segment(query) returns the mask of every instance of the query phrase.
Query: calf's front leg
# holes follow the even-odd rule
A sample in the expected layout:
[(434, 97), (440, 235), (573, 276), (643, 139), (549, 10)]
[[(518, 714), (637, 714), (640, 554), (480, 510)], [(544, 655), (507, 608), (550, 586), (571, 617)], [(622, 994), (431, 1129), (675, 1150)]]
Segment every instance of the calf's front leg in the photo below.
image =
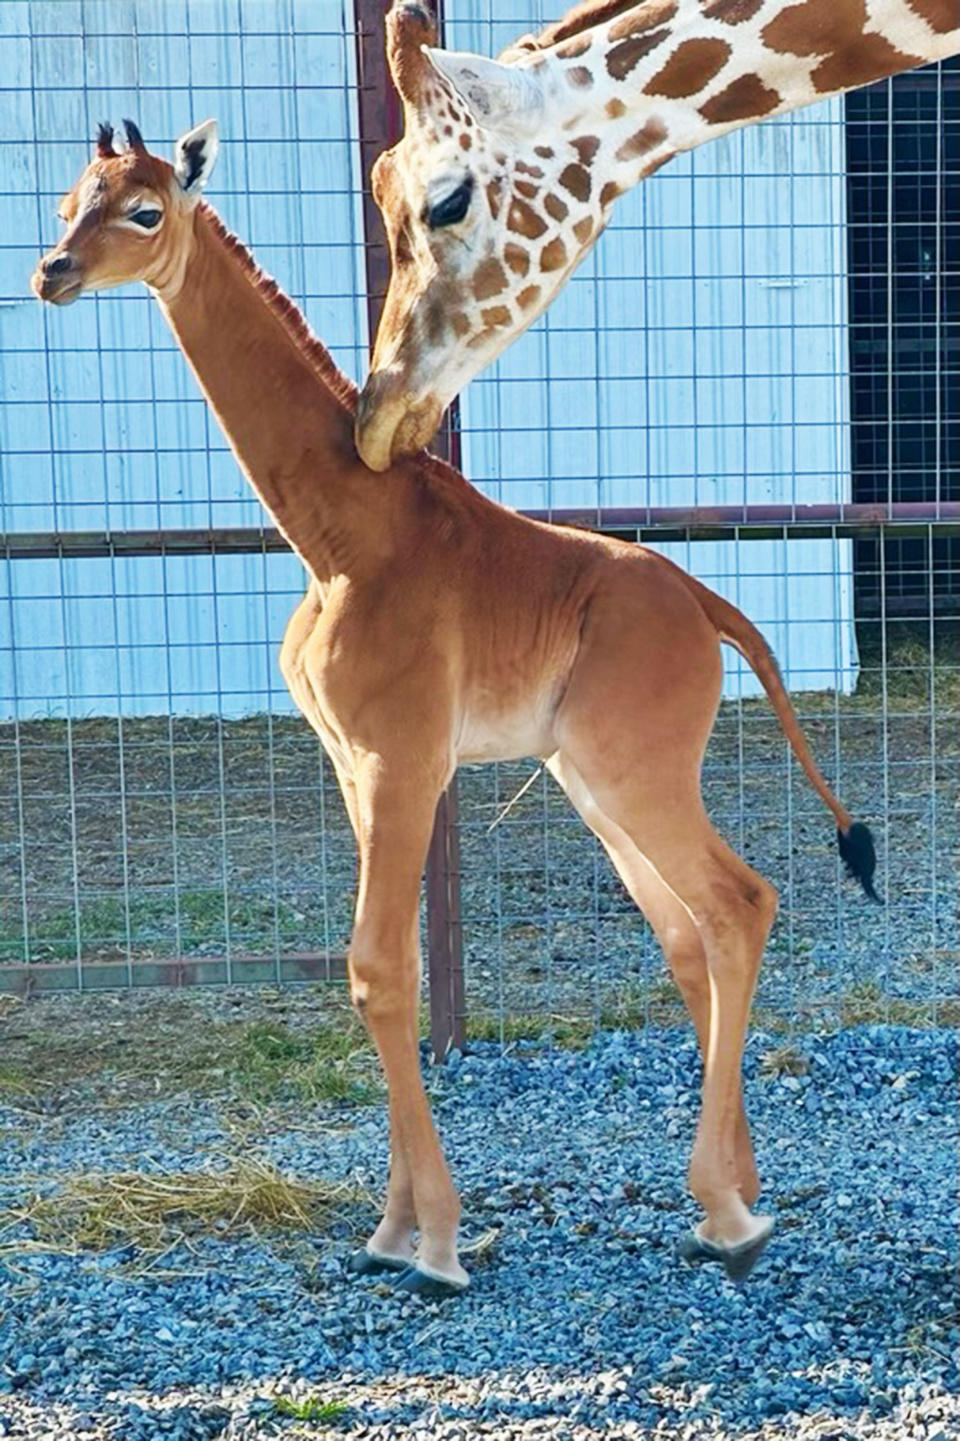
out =
[[(464, 1290), (469, 1280), (456, 1255), (460, 1206), (433, 1123), (420, 1072), (418, 1022), (420, 973), (419, 896), (421, 878), (443, 777), (432, 785), (399, 763), (395, 775), (379, 756), (355, 770), (360, 868), (355, 926), (348, 957), (351, 997), (376, 1045), (388, 1085), (391, 1135), (391, 1169), (386, 1208), (380, 1224), (354, 1263), (355, 1270), (396, 1269), (409, 1258), (412, 1264), (398, 1277), (398, 1286), (423, 1295), (450, 1295)], [(414, 1253), (411, 1234), (414, 1224), (419, 1231), (419, 1244)]]

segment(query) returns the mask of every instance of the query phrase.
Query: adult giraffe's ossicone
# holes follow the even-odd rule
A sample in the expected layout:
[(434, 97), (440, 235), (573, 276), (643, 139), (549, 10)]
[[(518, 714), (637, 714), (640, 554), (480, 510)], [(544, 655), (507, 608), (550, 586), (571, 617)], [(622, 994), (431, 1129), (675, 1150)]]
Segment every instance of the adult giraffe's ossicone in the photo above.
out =
[(733, 130), (960, 51), (960, 0), (648, 0), (631, 6), (619, 0), (588, 0), (538, 37), (523, 37), (496, 61), (437, 49), (434, 26), (422, 6), (397, 0), (387, 17), (389, 61), (404, 108), (405, 136), (377, 160), (371, 182), (389, 237), (393, 270), (370, 369), (360, 400), (355, 437), (363, 461), (376, 470), (428, 443), (448, 402), (547, 308), (601, 234), (616, 198), (676, 155)]
[(354, 1266), (363, 1273), (398, 1271), (406, 1289), (443, 1296), (467, 1285), (457, 1254), (459, 1206), (421, 1082), (418, 1046), (420, 882), (438, 799), (459, 762), (541, 757), (604, 845), (629, 892), (648, 916), (691, 1013), (704, 1061), (703, 1107), (689, 1170), (690, 1187), (706, 1213), (686, 1251), (744, 1276), (767, 1241), (772, 1222), (751, 1212), (760, 1190), (741, 1093), (740, 1067), (752, 993), (777, 896), (714, 832), (700, 798), (700, 766), (721, 692), (721, 640), (738, 647), (759, 676), (800, 766), (837, 823), (841, 856), (871, 896), (875, 860), (869, 832), (840, 805), (816, 767), (765, 641), (741, 613), (656, 553), (600, 536), (538, 524), (482, 497), (455, 470), (429, 455), (397, 462), (385, 482), (360, 463), (352, 441), (357, 396), (294, 307), (200, 198), (217, 152), (216, 126), (206, 121), (178, 141), (172, 164), (148, 153), (128, 123), (129, 148), (117, 151), (105, 126), (92, 161), (60, 205), (66, 233), (38, 264), (31, 284), (39, 298), (60, 305), (91, 290), (142, 280), (151, 289), (247, 477), (308, 568), (310, 585), (287, 628), (279, 663), (293, 698), (321, 739), (336, 772), (359, 851), (359, 884), (349, 956), (351, 995), (377, 1046), (389, 1087), (391, 1160), (384, 1215)]

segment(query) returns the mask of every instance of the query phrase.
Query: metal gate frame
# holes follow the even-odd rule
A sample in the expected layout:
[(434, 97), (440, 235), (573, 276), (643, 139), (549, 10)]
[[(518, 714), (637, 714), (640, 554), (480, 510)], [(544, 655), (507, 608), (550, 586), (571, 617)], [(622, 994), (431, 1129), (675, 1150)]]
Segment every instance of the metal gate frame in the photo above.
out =
[[(385, 16), (391, 0), (355, 0), (355, 11), (360, 159), (362, 176), (368, 327), (371, 352), (390, 277), (390, 255), (382, 220), (371, 193), (370, 170), (378, 154), (397, 143), (402, 133), (401, 103), (394, 88), (387, 61)], [(426, 886), (431, 1043), (434, 1063), (441, 1063), (452, 1048), (462, 1048), (465, 1037), (462, 937), (460, 911), (460, 862), (457, 779), (455, 774), (438, 806), (426, 865)], [(460, 467), (459, 406), (455, 399), (443, 418), (433, 449), (456, 467)], [(437, 25), (441, 43), (443, 30), (442, 2), (437, 2)]]

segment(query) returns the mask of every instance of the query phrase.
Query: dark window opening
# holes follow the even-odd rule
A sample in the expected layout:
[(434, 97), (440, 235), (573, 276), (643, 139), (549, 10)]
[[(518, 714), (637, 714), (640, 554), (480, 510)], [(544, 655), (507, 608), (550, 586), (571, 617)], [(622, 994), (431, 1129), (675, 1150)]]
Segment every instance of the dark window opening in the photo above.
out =
[[(960, 500), (960, 56), (854, 92), (846, 97), (846, 134), (853, 500), (865, 502)], [(928, 537), (886, 539), (882, 558), (879, 540), (855, 543), (855, 595), (859, 615), (878, 614), (883, 578), (888, 614), (923, 614), (932, 599), (938, 612), (960, 613), (960, 537)]]

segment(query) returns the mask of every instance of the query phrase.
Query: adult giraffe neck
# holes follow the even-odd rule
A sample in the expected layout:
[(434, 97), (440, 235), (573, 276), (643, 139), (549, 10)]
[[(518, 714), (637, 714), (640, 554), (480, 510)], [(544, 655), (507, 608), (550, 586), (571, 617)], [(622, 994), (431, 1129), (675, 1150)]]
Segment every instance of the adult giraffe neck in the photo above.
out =
[(288, 297), (258, 268), (249, 253), (207, 205), (197, 206), (191, 249), (177, 293), (155, 295), (241, 467), (268, 512), (313, 574), (322, 581), (355, 565), (377, 525), (370, 513), (370, 482), (352, 444), (356, 389), (340, 372)]
[[(679, 151), (690, 150), (715, 137), (773, 115), (788, 112), (955, 52), (960, 48), (960, 9), (954, 0), (718, 0), (648, 0), (629, 9), (597, 6), (602, 21), (557, 41), (549, 31), (532, 43), (534, 52), (560, 62), (566, 84), (559, 88), (563, 130), (574, 135), (578, 117), (594, 119), (607, 161), (629, 162), (635, 174), (608, 176), (628, 185)], [(629, 128), (638, 116), (650, 123), (634, 133)], [(529, 53), (519, 63), (532, 63)]]

